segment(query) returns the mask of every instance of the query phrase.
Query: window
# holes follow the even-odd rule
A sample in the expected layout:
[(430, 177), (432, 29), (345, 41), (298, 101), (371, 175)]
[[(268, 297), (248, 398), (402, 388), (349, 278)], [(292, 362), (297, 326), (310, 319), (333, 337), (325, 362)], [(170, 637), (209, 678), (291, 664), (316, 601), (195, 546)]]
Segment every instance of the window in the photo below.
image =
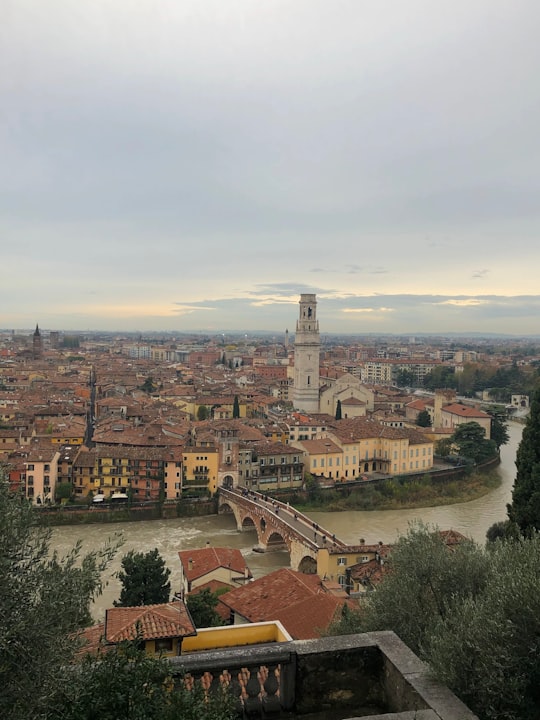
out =
[(338, 557), (337, 565), (340, 566), (346, 566), (347, 564), (347, 558), (345, 557)]
[(33, 475), (28, 475), (27, 478), (27, 484), (28, 486), (32, 486), (34, 482), (34, 478)]
[(27, 470), (29, 471), (33, 471), (34, 469), (34, 464), (28, 464), (27, 466)]
[(161, 638), (155, 640), (155, 653), (169, 652), (168, 653), (173, 651), (173, 638)]
[(50, 466), (49, 464), (45, 464), (44, 467), (44, 471), (46, 471), (46, 472), (50, 470)]

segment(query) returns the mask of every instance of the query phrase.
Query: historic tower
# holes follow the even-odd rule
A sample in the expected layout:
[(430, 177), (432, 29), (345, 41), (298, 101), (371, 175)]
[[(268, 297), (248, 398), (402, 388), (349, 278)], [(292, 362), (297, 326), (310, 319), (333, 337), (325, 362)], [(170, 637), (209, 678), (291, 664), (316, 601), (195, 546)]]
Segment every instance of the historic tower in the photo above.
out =
[(318, 322), (316, 318), (316, 294), (302, 294), (300, 298), (300, 313), (297, 321), (294, 348), (294, 388), (293, 403), (295, 408), (310, 413), (319, 413), (319, 375), (320, 339)]
[(33, 349), (33, 359), (41, 359), (43, 355), (43, 343), (41, 335), (39, 329), (38, 325), (36, 323), (36, 328), (32, 338), (33, 346), (32, 351)]

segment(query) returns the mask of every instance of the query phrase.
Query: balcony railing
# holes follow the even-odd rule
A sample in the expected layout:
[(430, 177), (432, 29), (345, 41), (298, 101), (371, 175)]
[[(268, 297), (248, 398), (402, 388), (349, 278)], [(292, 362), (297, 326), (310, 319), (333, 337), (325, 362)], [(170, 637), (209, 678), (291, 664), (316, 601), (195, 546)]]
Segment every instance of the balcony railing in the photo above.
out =
[(476, 716), (449, 690), (431, 677), (426, 667), (393, 632), (379, 632), (301, 641), (295, 641), (193, 653), (170, 659), (172, 672), (177, 682), (199, 682), (211, 693), (222, 684), (228, 685), (235, 697), (238, 716), (245, 718), (277, 717), (300, 718), (311, 713), (329, 720), (340, 718), (377, 717), (384, 713), (388, 719), (422, 718), (426, 720), (477, 720)]

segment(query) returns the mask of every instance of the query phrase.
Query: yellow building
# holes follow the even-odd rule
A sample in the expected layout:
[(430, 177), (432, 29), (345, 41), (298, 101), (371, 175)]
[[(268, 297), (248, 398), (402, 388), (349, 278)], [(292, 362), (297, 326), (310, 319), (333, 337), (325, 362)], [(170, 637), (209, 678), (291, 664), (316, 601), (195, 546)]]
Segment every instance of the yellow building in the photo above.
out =
[(183, 451), (182, 464), (182, 493), (184, 496), (195, 495), (204, 495), (208, 492), (210, 495), (214, 495), (217, 490), (219, 462), (219, 454), (218, 450), (214, 445), (208, 445), (186, 446)]
[(351, 569), (355, 566), (370, 563), (371, 561), (384, 559), (390, 550), (389, 546), (380, 543), (373, 545), (361, 544), (357, 546), (348, 546), (344, 548), (336, 548), (332, 547), (319, 549), (317, 555), (317, 574), (319, 578), (337, 582), (344, 587), (348, 587), (349, 592), (357, 592), (363, 589), (358, 587), (351, 575)]
[(341, 478), (343, 474), (344, 456), (343, 451), (329, 436), (321, 439), (307, 440), (292, 442), (289, 444), (303, 451), (311, 474), (317, 476), (335, 480)]

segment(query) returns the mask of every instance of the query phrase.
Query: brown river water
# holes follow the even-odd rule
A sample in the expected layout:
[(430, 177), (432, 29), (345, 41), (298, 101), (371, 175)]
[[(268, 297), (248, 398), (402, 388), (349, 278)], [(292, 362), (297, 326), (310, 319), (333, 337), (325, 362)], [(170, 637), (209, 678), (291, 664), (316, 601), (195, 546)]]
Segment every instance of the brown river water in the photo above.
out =
[[(103, 619), (105, 610), (120, 595), (120, 583), (116, 577), (123, 554), (132, 549), (144, 553), (156, 547), (171, 571), (171, 584), (173, 592), (179, 589), (179, 566), (178, 551), (191, 548), (204, 547), (207, 542), (214, 546), (227, 546), (241, 549), (255, 578), (290, 564), (287, 552), (255, 553), (252, 549), (257, 543), (256, 532), (237, 532), (233, 516), (226, 515), (139, 522), (58, 527), (53, 529), (53, 546), (62, 554), (81, 538), (84, 551), (101, 546), (108, 538), (119, 532), (123, 537), (123, 544), (105, 575), (106, 586), (103, 593), (94, 603), (93, 615), (96, 621)], [(378, 511), (347, 511), (334, 513), (314, 512), (309, 514), (318, 524), (348, 543), (357, 544), (362, 537), (368, 543), (393, 542), (399, 534), (406, 531), (410, 523), (419, 520), (444, 529), (452, 528), (480, 542), (484, 542), (487, 529), (495, 522), (506, 518), (506, 504), (510, 501), (515, 472), (515, 459), (523, 426), (509, 423), (510, 442), (501, 449), (501, 463), (497, 471), (501, 477), (501, 485), (479, 499), (465, 503), (417, 509)]]

